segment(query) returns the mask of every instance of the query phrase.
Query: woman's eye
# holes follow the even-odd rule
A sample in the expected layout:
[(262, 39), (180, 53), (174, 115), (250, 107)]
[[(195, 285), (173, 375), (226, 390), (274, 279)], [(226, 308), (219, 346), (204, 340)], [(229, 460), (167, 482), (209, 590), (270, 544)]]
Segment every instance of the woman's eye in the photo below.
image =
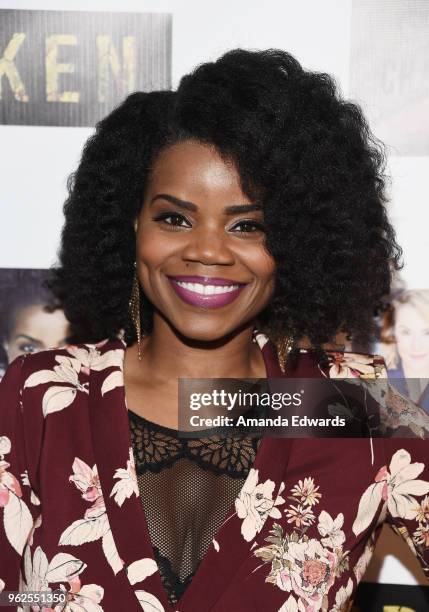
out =
[[(180, 213), (172, 212), (164, 212), (166, 213), (161, 213), (153, 218), (154, 221), (163, 223), (171, 228), (169, 229), (190, 228), (193, 227), (189, 220)], [(260, 233), (265, 231), (264, 225), (252, 219), (248, 220), (243, 220), (238, 222), (233, 226), (232, 230), (234, 233), (243, 234)]]
[(241, 233), (249, 233), (264, 232), (265, 230), (264, 226), (260, 223), (256, 221), (250, 220), (244, 220), (239, 222), (232, 228), (234, 232)]
[(162, 213), (155, 217), (154, 216), (154, 220), (157, 221), (163, 222), (167, 225), (175, 227), (190, 227), (190, 223), (182, 214), (169, 212), (167, 213)]
[(29, 343), (25, 343), (18, 346), (19, 351), (22, 353), (33, 353), (37, 351), (38, 349), (36, 348), (38, 347), (33, 344)]

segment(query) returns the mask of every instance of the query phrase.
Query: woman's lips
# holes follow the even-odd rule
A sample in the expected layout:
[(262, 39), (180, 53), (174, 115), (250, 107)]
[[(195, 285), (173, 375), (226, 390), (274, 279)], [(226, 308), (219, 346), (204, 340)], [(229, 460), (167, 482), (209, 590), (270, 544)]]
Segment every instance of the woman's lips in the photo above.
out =
[(226, 279), (203, 277), (188, 276), (186, 277), (183, 276), (179, 277), (167, 277), (177, 295), (185, 302), (191, 305), (206, 308), (218, 308), (227, 305), (236, 299), (246, 285), (242, 283), (234, 283)]

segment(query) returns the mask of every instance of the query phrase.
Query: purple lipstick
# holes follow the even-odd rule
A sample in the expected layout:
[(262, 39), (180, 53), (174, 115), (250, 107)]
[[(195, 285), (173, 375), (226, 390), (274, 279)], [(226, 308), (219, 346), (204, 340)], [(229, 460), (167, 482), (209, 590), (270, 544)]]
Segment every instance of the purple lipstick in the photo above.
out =
[(233, 281), (229, 279), (203, 276), (169, 276), (168, 278), (177, 295), (185, 302), (194, 306), (206, 308), (218, 308), (228, 304), (235, 300), (247, 284)]

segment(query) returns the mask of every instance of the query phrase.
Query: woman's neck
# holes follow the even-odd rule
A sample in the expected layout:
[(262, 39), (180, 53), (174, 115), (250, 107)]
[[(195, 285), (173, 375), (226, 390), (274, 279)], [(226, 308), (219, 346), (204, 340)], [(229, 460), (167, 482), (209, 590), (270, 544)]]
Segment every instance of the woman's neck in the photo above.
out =
[(136, 345), (128, 349), (129, 357), (134, 363), (134, 367), (139, 369), (144, 377), (150, 376), (153, 383), (155, 377), (159, 382), (180, 378), (261, 378), (266, 376), (264, 360), (259, 346), (252, 341), (252, 332), (255, 325), (251, 322), (237, 332), (215, 342), (190, 341), (182, 337), (171, 328), (168, 323), (157, 317), (154, 321), (153, 332), (142, 341), (142, 360), (138, 362)]

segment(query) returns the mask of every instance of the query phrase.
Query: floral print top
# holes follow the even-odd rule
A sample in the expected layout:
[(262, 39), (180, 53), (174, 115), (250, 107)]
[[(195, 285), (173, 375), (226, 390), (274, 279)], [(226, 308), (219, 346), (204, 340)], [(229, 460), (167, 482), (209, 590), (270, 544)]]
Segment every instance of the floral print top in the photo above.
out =
[[(169, 602), (153, 552), (147, 523), (140, 499), (130, 435), (123, 380), (124, 343), (119, 339), (101, 343), (65, 347), (15, 359), (8, 369), (0, 385), (0, 591), (64, 591), (68, 603), (50, 607), (33, 605), (32, 610), (47, 612), (114, 612), (118, 610), (154, 612), (245, 612), (348, 611), (357, 586), (369, 562), (383, 522), (388, 522), (408, 544), (429, 578), (429, 476), (428, 429), (420, 410), (390, 388), (388, 412), (406, 437), (339, 439), (290, 439), (263, 436), (247, 478), (184, 594), (173, 607)], [(378, 356), (328, 351), (322, 364), (314, 351), (301, 349), (291, 374), (297, 377), (355, 377), (369, 381), (385, 374), (384, 362)], [(274, 345), (264, 334), (255, 331), (254, 338), (261, 348), (268, 378), (282, 377)], [(24, 610), (19, 604), (5, 609)]]

